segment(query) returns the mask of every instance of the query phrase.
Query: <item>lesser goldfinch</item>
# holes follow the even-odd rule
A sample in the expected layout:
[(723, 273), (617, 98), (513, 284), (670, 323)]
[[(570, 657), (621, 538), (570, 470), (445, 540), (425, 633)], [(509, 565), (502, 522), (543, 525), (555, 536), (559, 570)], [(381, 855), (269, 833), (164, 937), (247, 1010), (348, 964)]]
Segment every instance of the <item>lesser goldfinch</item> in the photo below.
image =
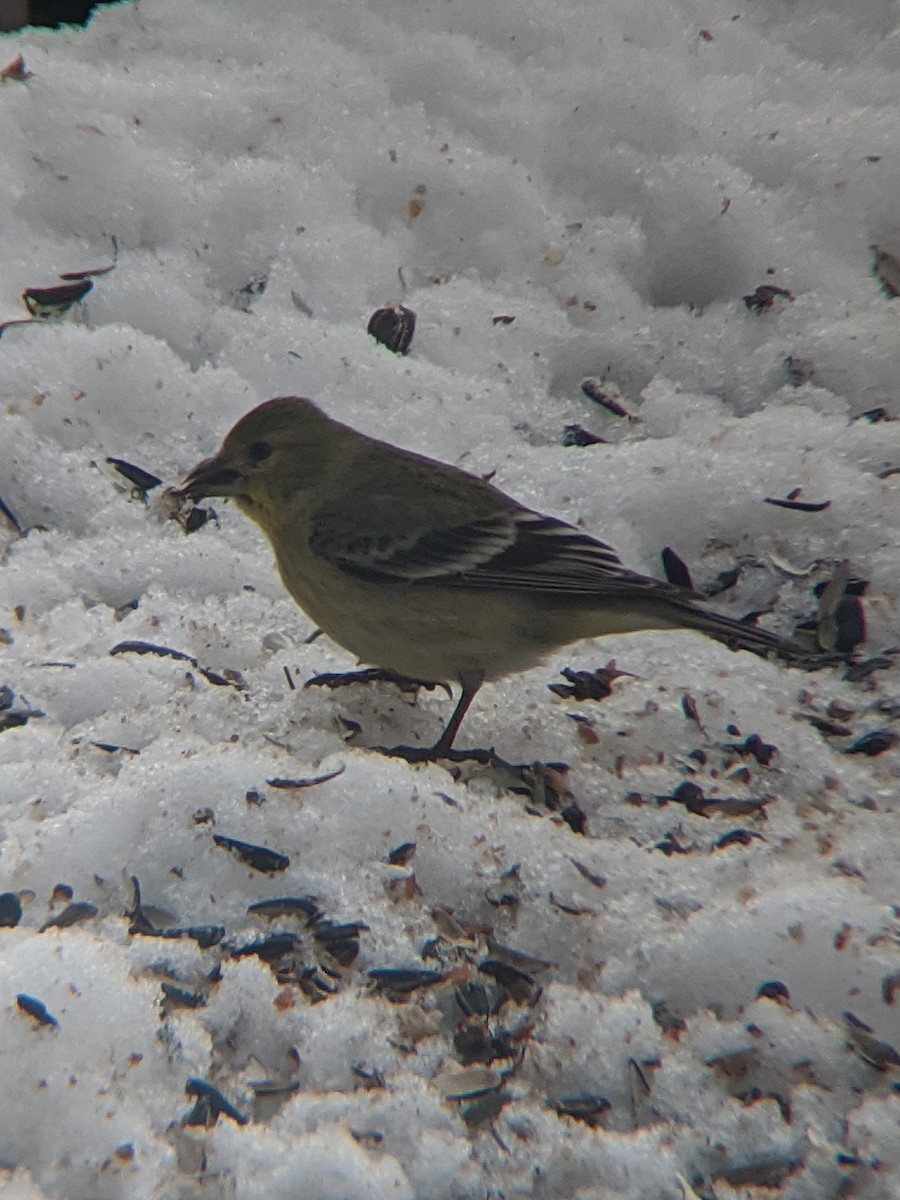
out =
[(330, 418), (308, 399), (283, 396), (263, 403), (244, 416), (228, 433), (218, 453), (195, 466), (179, 493), (186, 498), (230, 497), (268, 536), (285, 588), (314, 623), (361, 660), (425, 683), (458, 682), (462, 691), (454, 712), (434, 747), (406, 751), (408, 757), (425, 759), (448, 754), (467, 709), (483, 682), (534, 666), (550, 652), (581, 639), (645, 629), (691, 628), (736, 648), (799, 662), (804, 651), (773, 633), (700, 607), (695, 592), (628, 570), (609, 546), (559, 519), (530, 510), (480, 478), (456, 468), (372, 438)]

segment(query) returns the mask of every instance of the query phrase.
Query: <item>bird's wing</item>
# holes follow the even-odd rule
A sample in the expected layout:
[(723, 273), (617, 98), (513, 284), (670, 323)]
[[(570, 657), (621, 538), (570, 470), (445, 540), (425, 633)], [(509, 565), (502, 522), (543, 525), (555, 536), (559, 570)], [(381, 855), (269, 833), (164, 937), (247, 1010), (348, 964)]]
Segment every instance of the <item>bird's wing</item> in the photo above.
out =
[(400, 520), (395, 509), (380, 520), (371, 507), (363, 518), (335, 511), (320, 511), (312, 520), (310, 547), (316, 555), (350, 575), (371, 582), (546, 592), (562, 595), (634, 594), (666, 591), (686, 599), (691, 593), (627, 570), (610, 547), (562, 521), (510, 504), (496, 507), (493, 512), (461, 523), (424, 522), (413, 513), (407, 521)]

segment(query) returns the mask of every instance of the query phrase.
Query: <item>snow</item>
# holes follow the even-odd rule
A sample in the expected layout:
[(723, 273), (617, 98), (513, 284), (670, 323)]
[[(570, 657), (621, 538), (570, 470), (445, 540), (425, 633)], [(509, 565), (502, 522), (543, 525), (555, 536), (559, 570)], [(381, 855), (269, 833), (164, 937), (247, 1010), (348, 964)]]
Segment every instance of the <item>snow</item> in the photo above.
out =
[[(24, 532), (0, 514), (0, 688), (0, 862), (0, 892), (15, 894), (23, 916), (0, 933), (0, 1199), (227, 1197), (641, 1200), (751, 1196), (766, 1182), (787, 1197), (900, 1197), (898, 944), (897, 753), (845, 754), (863, 733), (898, 729), (898, 496), (897, 305), (872, 276), (872, 245), (900, 257), (896, 0), (762, 0), (746, 9), (712, 0), (557, 0), (514, 2), (143, 0), (100, 12), (87, 29), (3, 35), (0, 67), (21, 52), (31, 76), (0, 83), (0, 323), (25, 317), (19, 293), (116, 262), (64, 320), (6, 327), (0, 338), (0, 496)], [(302, 688), (313, 675), (354, 666), (286, 597), (260, 535), (231, 507), (188, 536), (152, 493), (145, 504), (106, 460), (120, 457), (175, 485), (246, 410), (275, 394), (304, 394), (355, 427), (486, 475), (523, 502), (594, 530), (634, 568), (658, 574), (661, 548), (674, 547), (701, 587), (738, 564), (741, 578), (711, 604), (786, 632), (817, 609), (813, 590), (842, 564), (864, 581), (868, 639), (855, 658), (886, 658), (861, 680), (836, 669), (804, 674), (686, 633), (643, 634), (578, 645), (479, 694), (459, 738), (516, 764), (568, 763), (556, 812), (532, 772), (406, 764), (370, 747), (435, 738), (451, 707), (445, 694), (392, 687)], [(358, 955), (340, 965), (302, 915), (255, 916), (250, 904), (313, 896), (324, 920), (357, 924)], [(371, 311), (394, 300), (418, 315), (410, 355), (397, 358), (365, 333)], [(578, 702), (549, 692), (564, 666), (591, 671), (613, 659), (622, 672), (607, 700)], [(400, 996), (372, 988), (370, 969), (437, 969), (444, 981)], [(692, 813), (672, 796), (687, 781), (711, 799), (760, 800), (741, 815)], [(266, 875), (215, 844), (214, 834), (277, 850), (290, 864)], [(295, 934), (296, 962), (276, 971), (247, 947), (275, 931)], [(611, 415), (579, 390), (586, 376), (617, 392), (635, 421)], [(609, 1101), (591, 1121), (557, 1111), (568, 1097)], [(756, 314), (742, 300), (764, 284), (790, 292)], [(562, 444), (571, 423), (607, 440), (584, 448)], [(76, 924), (49, 924), (71, 900), (93, 905)], [(188, 657), (110, 651), (124, 642), (148, 642)], [(140, 934), (134, 879), (147, 920), (182, 937)], [(203, 1108), (204, 1085), (219, 1088), (235, 1112)], [(818, 513), (766, 505), (796, 490)], [(777, 750), (765, 763), (745, 747), (752, 734)], [(525, 972), (505, 988), (488, 959)], [(583, 835), (557, 810), (570, 803), (586, 816)], [(194, 996), (195, 1006), (164, 998), (163, 983)], [(457, 995), (496, 1010), (467, 1017)], [(408, 863), (387, 861), (401, 843), (416, 843)], [(810, 717), (848, 730), (828, 736)]]

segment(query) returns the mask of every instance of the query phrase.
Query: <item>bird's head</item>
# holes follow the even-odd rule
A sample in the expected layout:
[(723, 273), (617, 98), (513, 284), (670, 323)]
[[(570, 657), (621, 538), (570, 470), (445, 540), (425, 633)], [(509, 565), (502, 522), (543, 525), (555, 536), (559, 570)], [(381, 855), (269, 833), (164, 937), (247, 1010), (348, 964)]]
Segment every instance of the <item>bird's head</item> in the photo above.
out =
[(281, 397), (263, 403), (242, 417), (230, 431), (217, 454), (200, 462), (187, 476), (179, 492), (181, 496), (196, 501), (206, 497), (234, 497), (240, 506), (259, 518), (262, 510), (278, 505), (308, 484), (311, 476), (321, 470), (323, 455), (327, 454), (334, 423), (309, 400), (297, 397)]

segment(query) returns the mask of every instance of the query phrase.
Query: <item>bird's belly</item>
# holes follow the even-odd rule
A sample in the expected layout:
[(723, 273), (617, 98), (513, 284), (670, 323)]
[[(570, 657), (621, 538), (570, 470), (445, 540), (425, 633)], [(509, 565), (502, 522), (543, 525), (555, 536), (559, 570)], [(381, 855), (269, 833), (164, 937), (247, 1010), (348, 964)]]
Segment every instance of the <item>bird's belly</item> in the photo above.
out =
[(422, 681), (460, 680), (464, 676), (492, 679), (536, 666), (549, 652), (582, 639), (675, 624), (660, 612), (569, 597), (527, 595), (520, 591), (414, 584), (375, 584), (359, 580), (318, 562), (313, 572), (293, 569), (291, 562), (278, 562), (283, 581), (296, 602), (325, 633), (365, 663), (386, 668)]
[(341, 574), (337, 579), (324, 572), (317, 578), (292, 572), (287, 564), (279, 563), (282, 578), (292, 597), (318, 627), (364, 663), (389, 668), (409, 677), (425, 681), (457, 680), (464, 675), (494, 678), (535, 665), (550, 647), (536, 644), (533, 632), (523, 638), (522, 615), (514, 599), (496, 593), (414, 585), (370, 584)]

